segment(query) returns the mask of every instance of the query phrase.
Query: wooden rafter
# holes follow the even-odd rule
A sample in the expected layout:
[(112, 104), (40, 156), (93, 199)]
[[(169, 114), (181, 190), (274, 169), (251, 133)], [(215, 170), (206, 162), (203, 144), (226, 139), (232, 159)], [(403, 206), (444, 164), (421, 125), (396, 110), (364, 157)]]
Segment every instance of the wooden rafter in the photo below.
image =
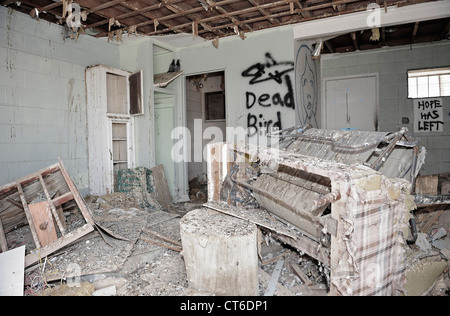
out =
[[(183, 0), (166, 0), (165, 2), (144, 7), (138, 11), (132, 11), (122, 14), (119, 15), (114, 18), (117, 20), (121, 20), (133, 17), (139, 15), (139, 14), (148, 12), (156, 10), (166, 6), (169, 4), (173, 4), (181, 2), (183, 2)], [(104, 20), (100, 21), (87, 25), (87, 28), (94, 28), (108, 23), (109, 22), (109, 18)], [(151, 21), (148, 25), (153, 24), (153, 21)]]
[[(274, 18), (272, 17), (270, 12), (265, 9), (259, 8), (258, 10), (263, 16), (267, 17), (267, 20), (272, 24), (278, 24), (281, 22), (276, 18)], [(248, 0), (248, 2), (254, 6), (258, 6), (260, 5), (259, 0)]]
[(358, 41), (357, 43), (356, 34), (357, 33), (353, 32), (351, 34), (351, 39), (352, 37), (353, 44), (355, 48), (355, 50), (359, 50)]
[[(108, 36), (108, 24), (112, 18), (130, 32), (146, 35), (161, 35), (171, 33), (192, 33), (205, 39), (219, 38), (236, 34), (245, 39), (245, 33), (285, 25), (352, 13), (364, 11), (373, 0), (273, 0), (200, 0), (196, 1), (168, 0), (149, 1), (125, 0), (72, 0), (81, 6), (83, 12), (88, 13), (88, 19), (85, 28), (97, 30), (97, 37)], [(61, 24), (62, 9), (62, 0), (21, 0), (22, 6), (18, 6), (15, 0), (0, 0), (0, 4), (14, 8), (19, 11), (26, 13), (35, 8), (41, 13), (38, 18)], [(397, 4), (405, 6), (434, 0), (376, 0), (380, 7), (386, 8)], [(448, 33), (450, 23), (446, 21), (449, 25), (441, 24), (440, 29), (432, 38), (444, 38)], [(416, 30), (404, 39), (408, 42), (419, 42), (424, 40)], [(366, 43), (360, 42), (355, 46), (364, 49)], [(386, 43), (386, 34), (381, 27), (381, 35)], [(335, 51), (340, 49), (339, 45), (335, 45)], [(390, 43), (392, 36), (387, 36)]]
[[(161, 21), (171, 20), (176, 18), (190, 14), (199, 12), (204, 11), (203, 7), (198, 7), (170, 15), (165, 16), (158, 18), (158, 22), (161, 23)], [(192, 24), (190, 21), (189, 23), (167, 28), (167, 29), (162, 32), (163, 33), (177, 29), (189, 28)], [(154, 24), (154, 20), (148, 20), (150, 21), (143, 22), (136, 25), (136, 27), (141, 27), (149, 25)], [(231, 3), (241, 1), (239, 0), (225, 0), (217, 3), (217, 4), (224, 5)], [(135, 12), (132, 14), (127, 14), (126, 16), (116, 17), (117, 20), (127, 18), (131, 16), (138, 15), (140, 12)], [(145, 12), (159, 8), (160, 4), (153, 5), (151, 10), (150, 7), (145, 8), (139, 11), (145, 11)], [(105, 36), (108, 32), (103, 32), (105, 33), (98, 34), (97, 37)], [(179, 0), (173, 1), (166, 1), (166, 5), (168, 2), (172, 3), (177, 2), (183, 2)], [(160, 34), (158, 30), (157, 32), (146, 33), (146, 35), (153, 34)], [(86, 27), (95, 27), (99, 25), (89, 25)], [(203, 23), (203, 21), (195, 21), (198, 23)], [(207, 20), (209, 21), (213, 20), (218, 17), (214, 17), (213, 19)], [(103, 23), (104, 25), (107, 21)]]
[[(255, 12), (261, 9), (269, 9), (277, 7), (286, 7), (285, 11), (279, 13), (275, 13), (270, 15), (271, 18), (276, 18), (285, 16), (292, 15), (289, 5), (286, 6), (286, 0), (283, 0), (265, 4), (263, 4), (249, 8), (234, 11), (231, 13), (205, 18), (196, 22), (210, 22), (216, 19), (224, 18), (228, 16), (235, 15), (242, 15)], [(300, 14), (306, 11), (311, 11), (328, 8), (332, 6), (332, 3), (323, 3), (312, 6), (294, 9), (294, 14)], [(172, 31), (177, 28), (185, 28), (189, 26), (189, 24), (180, 24), (175, 27), (148, 33), (145, 35), (157, 35), (166, 33)], [(240, 22), (243, 23), (251, 23), (267, 19), (267, 16), (253, 18)], [(334, 3), (342, 4), (347, 3), (357, 2), (360, 0), (341, 0)], [(219, 27), (219, 28), (226, 29), (235, 26), (232, 24), (227, 24)], [(290, 24), (293, 22), (292, 21), (288, 21), (284, 23), (281, 23), (277, 26), (281, 25)], [(304, 21), (315, 18), (312, 15), (309, 19), (303, 18)], [(221, 1), (220, 3), (222, 6), (223, 4)], [(353, 10), (349, 12), (355, 12)], [(296, 21), (300, 23), (300, 20)], [(217, 27), (212, 29), (218, 29)]]
[[(166, 7), (168, 9), (174, 13), (177, 14), (181, 13), (185, 11), (186, 10), (176, 4), (167, 4)], [(212, 32), (218, 35), (222, 35), (224, 33), (221, 31), (216, 31), (212, 30), (211, 26), (206, 23), (200, 23), (200, 24), (203, 28), (204, 29), (210, 32)], [(191, 19), (192, 22), (196, 23), (197, 20), (201, 19), (201, 15), (198, 13), (193, 13), (191, 14), (186, 14), (185, 16), (190, 19)]]
[[(163, 21), (161, 22), (159, 22), (159, 17), (155, 16), (154, 13), (150, 13), (149, 11), (144, 12), (141, 10), (125, 2), (120, 5), (128, 9), (136, 12), (146, 20), (150, 19), (153, 21), (158, 20), (158, 22), (167, 27), (169, 27), (173, 26), (171, 23)], [(155, 24), (155, 30), (157, 26)]]
[(415, 41), (415, 40), (418, 30), (419, 26), (419, 22), (416, 22), (414, 25), (413, 31), (411, 37), (411, 41), (410, 41), (412, 45)]

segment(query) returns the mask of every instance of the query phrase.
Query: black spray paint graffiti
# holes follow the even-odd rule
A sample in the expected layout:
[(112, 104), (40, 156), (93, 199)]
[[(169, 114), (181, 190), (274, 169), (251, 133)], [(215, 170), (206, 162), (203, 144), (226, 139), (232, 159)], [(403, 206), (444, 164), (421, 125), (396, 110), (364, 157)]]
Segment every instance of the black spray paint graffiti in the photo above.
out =
[(297, 52), (295, 68), (295, 85), (296, 89), (297, 119), (301, 125), (311, 124), (314, 127), (318, 127), (317, 118), (318, 103), (317, 80), (317, 71), (316, 64), (312, 58), (312, 49), (306, 45), (301, 44)]
[(262, 114), (254, 113), (258, 108), (283, 107), (289, 108), (295, 110), (294, 92), (291, 80), (288, 73), (294, 70), (294, 62), (278, 62), (272, 57), (270, 53), (265, 53), (266, 63), (258, 63), (250, 67), (242, 73), (242, 77), (248, 77), (252, 78), (249, 82), (250, 85), (261, 83), (273, 80), (280, 85), (283, 85), (283, 78), (288, 90), (286, 94), (278, 92), (272, 94), (268, 93), (263, 93), (259, 95), (250, 91), (246, 91), (246, 109), (251, 111), (247, 116), (247, 123), (248, 133), (251, 138), (259, 132), (270, 132), (272, 128), (282, 129), (281, 111), (277, 111), (275, 119), (268, 119)]
[(252, 85), (258, 83), (266, 81), (274, 80), (281, 85), (283, 76), (288, 73), (294, 70), (294, 62), (278, 62), (272, 57), (270, 53), (265, 54), (266, 61), (264, 64), (258, 63), (245, 70), (242, 74), (243, 77), (250, 77), (252, 78), (249, 83)]

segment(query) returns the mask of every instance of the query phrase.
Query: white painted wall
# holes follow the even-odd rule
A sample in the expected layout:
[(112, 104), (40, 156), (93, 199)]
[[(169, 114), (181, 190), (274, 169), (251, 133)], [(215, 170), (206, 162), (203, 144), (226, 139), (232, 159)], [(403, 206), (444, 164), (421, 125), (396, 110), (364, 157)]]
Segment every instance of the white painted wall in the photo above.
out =
[[(231, 127), (238, 126), (245, 128), (250, 127), (249, 133), (261, 132), (265, 130), (263, 126), (271, 121), (271, 126), (278, 121), (278, 111), (282, 127), (292, 127), (295, 123), (295, 109), (277, 104), (278, 96), (283, 100), (289, 92), (285, 75), (289, 76), (290, 82), (293, 86), (293, 70), (280, 77), (281, 83), (271, 80), (253, 83), (249, 82), (255, 77), (244, 77), (242, 73), (249, 69), (249, 74), (257, 75), (258, 71), (257, 66), (261, 66), (260, 71), (265, 71), (260, 78), (254, 80), (268, 79), (270, 73), (278, 79), (277, 72), (281, 74), (289, 68), (293, 68), (294, 52), (292, 27), (285, 27), (275, 30), (271, 30), (249, 33), (246, 39), (242, 40), (237, 36), (220, 40), (218, 50), (210, 42), (181, 49), (178, 53), (185, 76), (221, 70), (225, 71), (227, 126)], [(274, 60), (266, 59), (267, 52)], [(285, 61), (293, 65), (282, 65)], [(273, 65), (274, 61), (279, 65)], [(257, 141), (253, 137), (251, 141)], [(261, 122), (263, 128), (259, 127)], [(268, 60), (271, 64), (267, 65)]]
[[(289, 80), (276, 74), (285, 73), (296, 59), (296, 51), (292, 26), (250, 33), (244, 41), (237, 36), (220, 40), (217, 50), (210, 41), (184, 48), (167, 48), (170, 54), (154, 58), (154, 43), (166, 47), (156, 40), (145, 38), (125, 42), (119, 45), (83, 35), (76, 41), (63, 39), (64, 28), (46, 22), (33, 20), (30, 16), (0, 6), (0, 184), (5, 184), (53, 163), (61, 156), (81, 192), (88, 193), (88, 166), (85, 76), (85, 68), (92, 65), (101, 64), (129, 71), (144, 70), (144, 85), (145, 115), (136, 118), (135, 130), (136, 144), (136, 166), (153, 167), (156, 162), (154, 98), (153, 74), (168, 69), (170, 57), (180, 58), (184, 75), (169, 85), (164, 91), (174, 96), (174, 126), (187, 126), (185, 80), (187, 76), (221, 70), (225, 71), (227, 127), (250, 127), (250, 133), (264, 131), (264, 125), (278, 123), (278, 112), (283, 129), (296, 124), (296, 112), (291, 106), (288, 80), (295, 91), (295, 71), (288, 71)], [(379, 119), (381, 130), (394, 130), (401, 126), (401, 117), (409, 117), (413, 122), (412, 101), (407, 99), (406, 70), (427, 67), (448, 66), (450, 45), (446, 41), (439, 43), (327, 56), (322, 56), (319, 77), (320, 82), (324, 78), (373, 73), (379, 73), (380, 108)], [(443, 134), (422, 137), (423, 144), (430, 152), (423, 173), (445, 172), (450, 170), (449, 136), (449, 115), (445, 116), (446, 128)], [(172, 181), (176, 194), (175, 199), (182, 197), (187, 191), (187, 169), (185, 164), (176, 164)], [(443, 112), (448, 114), (448, 98)], [(287, 101), (290, 107), (281, 105), (281, 101)], [(263, 76), (257, 78), (258, 70)], [(243, 76), (246, 70), (249, 76)], [(318, 110), (320, 118), (320, 100)]]
[[(379, 99), (378, 122), (380, 131), (397, 131), (403, 126), (407, 127), (411, 134), (421, 139), (421, 144), (428, 150), (425, 164), (420, 171), (422, 175), (450, 172), (450, 97), (443, 98), (444, 104), (443, 110), (444, 116), (444, 129), (442, 133), (414, 133), (414, 115), (413, 100), (408, 98), (407, 75), (408, 70), (438, 67), (448, 67), (450, 60), (450, 41), (442, 41), (441, 42), (372, 50), (341, 54), (323, 55), (321, 60), (323, 81), (328, 78), (371, 74), (376, 73), (379, 78)], [(409, 119), (409, 124), (402, 124), (402, 118)]]
[(55, 163), (60, 156), (82, 195), (88, 193), (88, 167), (85, 70), (87, 66), (101, 63), (114, 67), (118, 67), (119, 55), (116, 46), (88, 36), (81, 36), (77, 42), (69, 39), (63, 40), (64, 28), (42, 20), (36, 21), (28, 15), (0, 6), (0, 186)]

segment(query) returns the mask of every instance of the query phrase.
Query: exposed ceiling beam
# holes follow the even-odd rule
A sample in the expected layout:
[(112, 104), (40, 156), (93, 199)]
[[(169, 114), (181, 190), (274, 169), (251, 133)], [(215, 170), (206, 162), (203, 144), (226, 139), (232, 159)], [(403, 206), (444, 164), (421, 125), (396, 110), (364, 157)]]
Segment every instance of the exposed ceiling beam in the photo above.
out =
[(416, 22), (414, 25), (413, 31), (411, 37), (411, 41), (410, 39), (411, 44), (415, 44), (414, 43), (418, 30), (419, 26), (419, 22)]
[[(222, 18), (233, 15), (238, 15), (250, 13), (257, 11), (261, 8), (263, 9), (267, 9), (281, 6), (286, 4), (286, 0), (263, 4), (256, 7), (238, 10), (231, 13), (221, 15), (207, 18), (205, 18), (196, 22), (209, 22), (215, 19)], [(327, 8), (333, 5), (330, 3), (325, 3), (312, 6), (301, 9), (294, 10), (294, 14), (299, 14), (304, 11), (309, 11)], [(166, 33), (174, 30), (174, 28), (168, 28), (170, 29), (161, 30), (156, 32), (152, 32), (145, 35), (156, 35)], [(256, 21), (260, 21), (268, 18), (264, 16), (259, 18), (248, 19), (239, 23), (252, 23)], [(280, 13), (272, 14), (271, 17), (279, 17), (293, 14), (288, 10)], [(347, 3), (361, 1), (359, 0), (343, 0), (338, 3)], [(224, 25), (219, 27), (223, 29), (233, 27), (233, 25)], [(181, 24), (175, 28), (184, 28), (188, 26), (187, 24)], [(288, 21), (286, 23), (282, 23), (279, 25), (291, 24), (293, 21)], [(222, 3), (219, 4), (223, 5)]]
[(352, 37), (353, 44), (355, 48), (355, 50), (359, 50), (358, 43), (356, 37), (356, 33), (354, 32), (351, 33), (351, 39)]
[[(138, 15), (142, 16), (144, 19), (145, 20), (151, 19), (152, 21), (157, 20), (158, 20), (158, 22), (167, 27), (172, 27), (172, 24), (162, 21), (163, 22), (159, 22), (159, 17), (155, 16), (153, 13), (147, 12), (149, 11), (144, 12), (139, 8), (135, 6), (129, 4), (125, 2), (119, 4), (121, 5), (121, 6), (126, 8), (129, 10), (136, 12), (138, 12)], [(131, 25), (126, 25), (129, 26)], [(156, 30), (156, 25), (155, 28)]]
[[(145, 7), (141, 9), (140, 8), (140, 12), (135, 11), (131, 11), (123, 14), (121, 14), (115, 17), (116, 20), (120, 20), (136, 16), (142, 13), (148, 12), (157, 9), (162, 8), (160, 7), (165, 5), (163, 4), (171, 4), (176, 3), (183, 2), (183, 0), (167, 0), (163, 3), (161, 3)], [(87, 28), (94, 28), (108, 23), (110, 19), (106, 19), (89, 25), (87, 25)], [(151, 24), (153, 23), (148, 23)]]
[(226, 15), (227, 20), (228, 19), (236, 25), (242, 25), (248, 29), (246, 30), (252, 31), (252, 29), (249, 25), (244, 23), (243, 24), (233, 15), (235, 14), (231, 14), (221, 6), (217, 4), (212, 0), (207, 1), (212, 4), (214, 4), (213, 8), (220, 13)]
[[(278, 19), (274, 18), (271, 17), (271, 13), (269, 11), (260, 8), (258, 11), (263, 15), (267, 17), (267, 21), (268, 19), (271, 24), (273, 24), (280, 23), (280, 21)], [(248, 2), (254, 6), (258, 6), (260, 5), (259, 0), (248, 0)]]
[[(169, 5), (169, 4), (165, 7), (174, 13), (181, 13), (185, 11), (185, 9), (176, 4), (173, 4)], [(188, 18), (193, 22), (195, 23), (197, 20), (201, 19), (201, 15), (197, 13), (194, 13), (190, 14), (184, 15)], [(203, 29), (214, 33), (214, 32), (211, 27), (211, 26), (206, 23), (200, 23)], [(216, 32), (217, 35), (221, 35), (223, 33), (219, 31), (220, 32)]]
[(298, 1), (294, 1), (295, 5), (301, 10), (300, 14), (305, 18), (309, 18), (313, 16), (312, 15), (310, 11), (306, 10), (304, 10), (305, 7)]
[[(374, 26), (367, 24), (374, 12), (365, 10), (364, 11), (336, 16), (301, 23), (294, 27), (294, 39), (301, 40), (323, 38), (330, 37), (353, 32), (372, 28)], [(381, 8), (374, 13), (379, 16), (380, 27), (419, 22), (436, 19), (441, 19), (450, 16), (450, 0), (442, 0), (410, 5), (387, 7), (387, 11)]]
[[(204, 7), (198, 7), (171, 15), (169, 15), (158, 18), (158, 22), (169, 20), (182, 16), (203, 11), (204, 11)], [(169, 27), (161, 33), (167, 32), (175, 29), (176, 28), (181, 29), (189, 27), (193, 24), (191, 23), (184, 24), (180, 26)], [(139, 14), (139, 12), (131, 12), (115, 18), (118, 20), (134, 16)], [(156, 9), (160, 7), (162, 3), (141, 9), (140, 12), (145, 12)], [(240, 0), (225, 0), (217, 3), (217, 4), (224, 5), (235, 2), (242, 1)], [(138, 27), (142, 27), (148, 25), (154, 24), (154, 20), (143, 22), (136, 25)], [(169, 0), (165, 3), (177, 3), (183, 1), (177, 0), (173, 0), (171, 1)], [(97, 37), (107, 36), (107, 32), (103, 32), (105, 33), (98, 34)], [(146, 35), (153, 34), (159, 34), (159, 31), (151, 33), (146, 33)], [(207, 21), (197, 21), (197, 23), (209, 22), (209, 21), (214, 19), (214, 18)], [(107, 21), (103, 23), (102, 24), (109, 23)], [(89, 25), (86, 27), (94, 27)]]

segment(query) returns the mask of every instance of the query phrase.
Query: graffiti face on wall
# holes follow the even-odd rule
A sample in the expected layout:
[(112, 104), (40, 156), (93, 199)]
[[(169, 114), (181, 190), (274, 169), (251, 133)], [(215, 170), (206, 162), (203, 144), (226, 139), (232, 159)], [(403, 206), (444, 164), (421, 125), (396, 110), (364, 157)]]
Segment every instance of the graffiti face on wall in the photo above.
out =
[(284, 111), (288, 111), (295, 110), (294, 90), (289, 73), (294, 71), (294, 63), (287, 61), (279, 62), (269, 53), (265, 53), (265, 63), (258, 62), (242, 72), (242, 76), (246, 78), (250, 78), (249, 83), (251, 89), (245, 93), (245, 97), (247, 114), (247, 130), (250, 137), (257, 135), (264, 135), (274, 129), (283, 129), (282, 119)]
[(297, 113), (297, 119), (301, 125), (310, 124), (315, 127), (318, 127), (317, 118), (318, 101), (317, 86), (317, 70), (316, 65), (312, 57), (312, 50), (306, 45), (301, 44), (297, 52), (295, 67), (295, 77)]

